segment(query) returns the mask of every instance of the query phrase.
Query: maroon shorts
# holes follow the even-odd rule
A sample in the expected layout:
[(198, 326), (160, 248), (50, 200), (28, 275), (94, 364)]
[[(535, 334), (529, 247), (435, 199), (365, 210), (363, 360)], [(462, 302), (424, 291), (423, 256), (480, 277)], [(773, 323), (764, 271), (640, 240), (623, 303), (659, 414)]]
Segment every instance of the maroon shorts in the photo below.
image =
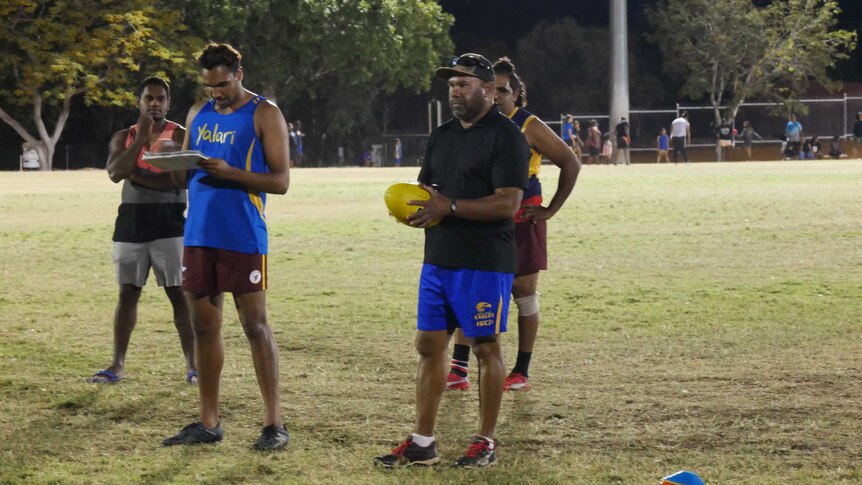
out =
[(199, 295), (227, 292), (236, 294), (262, 291), (267, 288), (267, 254), (249, 254), (220, 249), (205, 247), (187, 247), (183, 251), (182, 286), (183, 290)]
[(516, 271), (515, 276), (522, 276), (532, 274), (547, 269), (547, 241), (546, 237), (547, 227), (545, 219), (540, 221), (529, 221), (515, 224), (515, 238), (517, 250), (516, 267)]

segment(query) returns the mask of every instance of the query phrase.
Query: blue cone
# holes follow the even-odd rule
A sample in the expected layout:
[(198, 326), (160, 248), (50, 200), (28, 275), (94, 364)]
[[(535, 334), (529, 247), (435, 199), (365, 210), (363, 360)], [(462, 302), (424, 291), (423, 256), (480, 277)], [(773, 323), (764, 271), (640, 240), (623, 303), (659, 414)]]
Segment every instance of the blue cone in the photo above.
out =
[(680, 471), (663, 478), (661, 484), (662, 485), (705, 485), (704, 481), (694, 473), (689, 471)]

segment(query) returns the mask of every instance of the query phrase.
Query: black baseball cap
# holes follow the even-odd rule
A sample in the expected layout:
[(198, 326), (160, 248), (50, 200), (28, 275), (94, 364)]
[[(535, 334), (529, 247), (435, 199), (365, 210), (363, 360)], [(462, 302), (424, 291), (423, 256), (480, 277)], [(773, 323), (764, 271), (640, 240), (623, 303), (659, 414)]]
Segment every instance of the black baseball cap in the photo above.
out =
[(437, 68), (434, 73), (437, 78), (444, 80), (457, 76), (466, 76), (478, 78), (485, 82), (495, 82), (495, 77), (492, 64), (488, 59), (478, 54), (472, 53), (466, 53), (453, 58), (447, 66)]

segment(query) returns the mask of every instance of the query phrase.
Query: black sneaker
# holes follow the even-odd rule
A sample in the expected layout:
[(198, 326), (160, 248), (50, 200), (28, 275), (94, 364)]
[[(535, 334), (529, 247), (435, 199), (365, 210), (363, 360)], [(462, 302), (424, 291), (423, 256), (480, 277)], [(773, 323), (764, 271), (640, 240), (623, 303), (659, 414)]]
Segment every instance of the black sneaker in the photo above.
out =
[(401, 466), (428, 466), (436, 464), (439, 460), (439, 456), (436, 446), (436, 441), (426, 447), (422, 447), (412, 441), (412, 435), (407, 437), (405, 441), (397, 447), (392, 450), (390, 454), (374, 457), (374, 464), (386, 468), (393, 468)]
[(183, 445), (201, 444), (218, 442), (222, 440), (224, 436), (224, 431), (219, 421), (215, 429), (206, 428), (201, 422), (196, 422), (184, 427), (177, 435), (164, 439), (162, 442), (164, 446)]
[(270, 425), (263, 428), (261, 434), (257, 439), (252, 448), (257, 451), (266, 451), (283, 449), (289, 442), (289, 435), (285, 426), (283, 425), (279, 427), (275, 425)]
[(493, 440), (489, 440), (483, 437), (478, 436), (474, 436), (464, 455), (454, 463), (455, 467), (469, 468), (478, 467), (486, 467), (496, 464), (496, 446)]

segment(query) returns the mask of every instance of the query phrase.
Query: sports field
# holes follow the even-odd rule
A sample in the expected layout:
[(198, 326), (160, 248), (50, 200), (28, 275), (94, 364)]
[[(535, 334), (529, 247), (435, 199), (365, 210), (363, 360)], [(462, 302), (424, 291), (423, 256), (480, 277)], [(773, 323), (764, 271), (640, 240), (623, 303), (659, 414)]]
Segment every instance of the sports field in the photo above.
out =
[[(413, 349), (415, 298), (423, 239), (421, 231), (397, 224), (386, 214), (381, 195), (391, 182), (414, 180), (418, 169), (297, 169), (288, 196), (270, 197), (267, 210), (271, 240), (269, 308), (281, 354), (283, 410), (293, 439), (287, 452), (260, 455), (249, 449), (261, 426), (262, 407), (247, 345), (231, 305), (226, 303), (226, 360), (221, 391), (225, 441), (215, 446), (164, 449), (159, 442), (196, 417), (197, 389), (185, 383), (181, 354), (166, 298), (152, 278), (144, 291), (127, 361), (127, 380), (112, 386), (87, 384), (84, 379), (110, 362), (112, 314), (116, 299), (110, 241), (120, 190), (103, 171), (0, 174), (0, 483), (501, 483), (652, 484), (680, 468), (695, 471), (709, 484), (759, 484), (861, 483), (862, 469), (862, 161), (838, 161), (584, 167), (572, 198), (549, 226), (550, 269), (540, 277), (542, 325), (531, 371), (532, 391), (506, 394), (498, 431), (500, 464), (487, 470), (413, 469), (382, 471), (372, 468), (371, 457), (388, 450), (411, 431), (416, 354)], [(476, 392), (444, 394), (437, 435), (445, 463), (459, 457), (478, 421)], [(514, 362), (516, 334), (504, 335), (507, 368)], [(545, 192), (552, 193), (558, 171), (544, 167)]]

